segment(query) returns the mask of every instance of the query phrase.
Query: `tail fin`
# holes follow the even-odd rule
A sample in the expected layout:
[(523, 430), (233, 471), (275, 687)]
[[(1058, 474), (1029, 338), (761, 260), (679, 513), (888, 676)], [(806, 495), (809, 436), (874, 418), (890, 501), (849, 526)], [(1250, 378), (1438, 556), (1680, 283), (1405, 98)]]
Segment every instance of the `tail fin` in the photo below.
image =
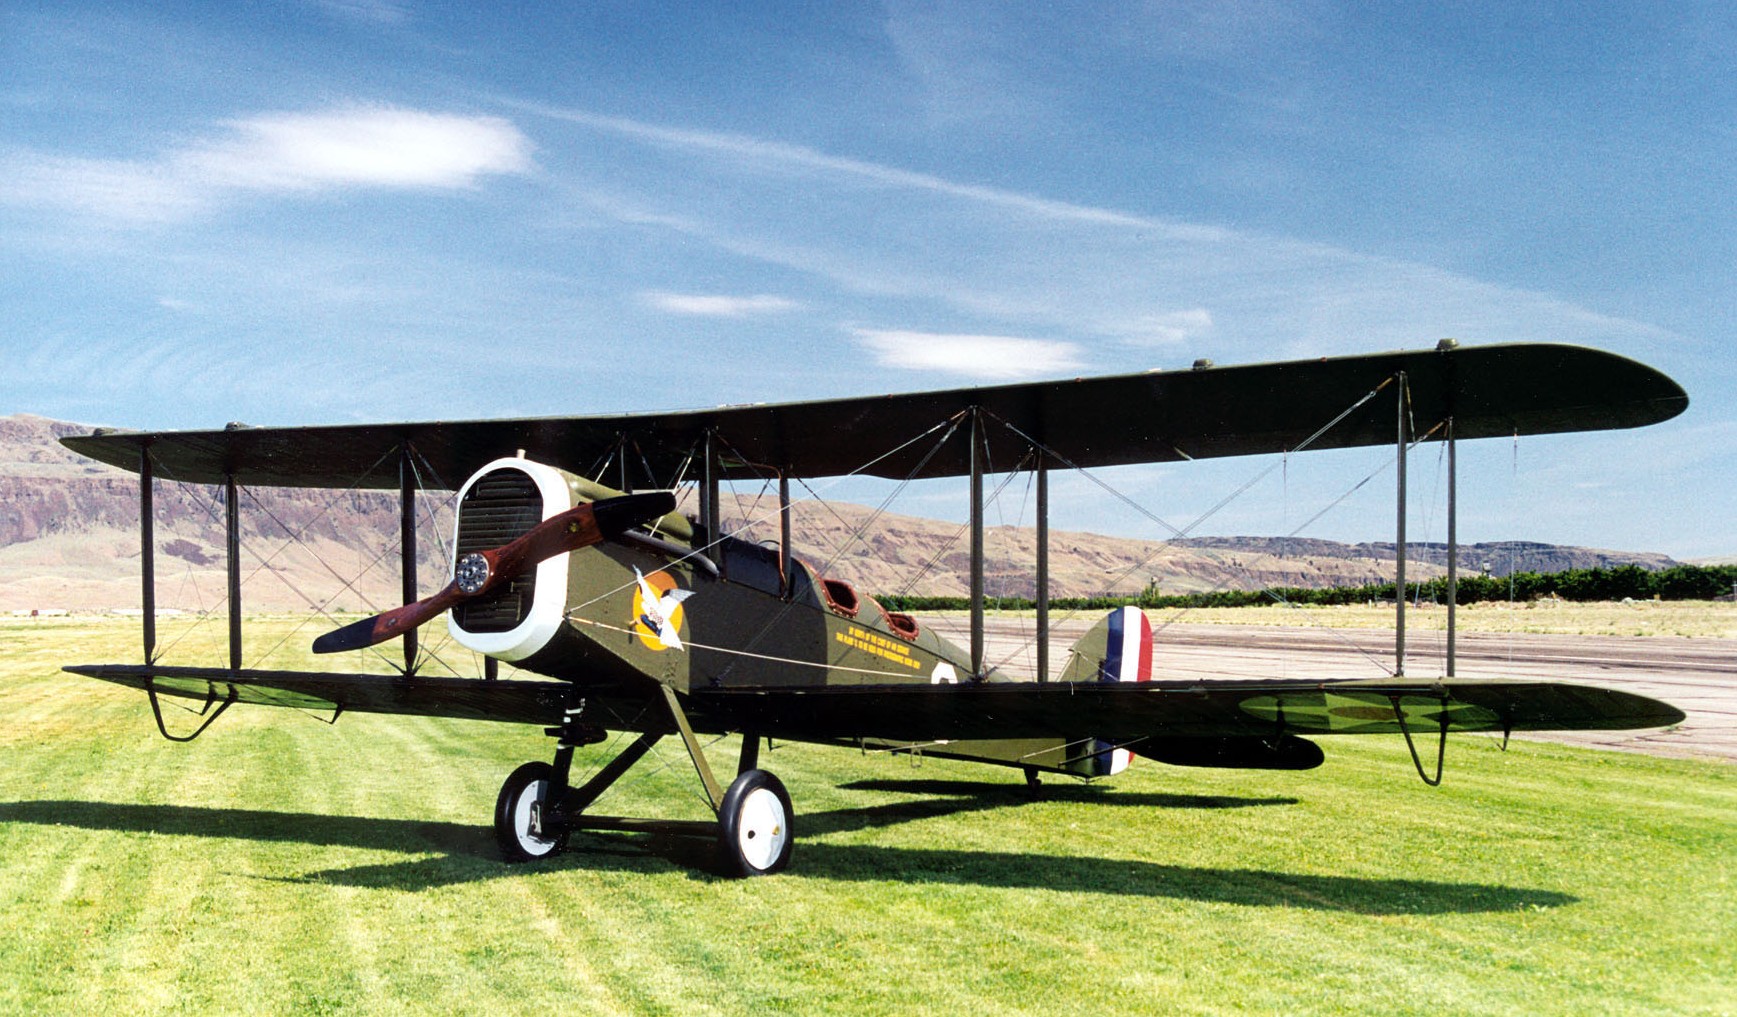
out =
[[(1073, 645), (1061, 681), (1086, 682), (1145, 681), (1151, 679), (1153, 646), (1151, 624), (1142, 610), (1132, 605), (1113, 610)], [(1096, 740), (1099, 749), (1089, 757), (1091, 776), (1108, 776), (1121, 772), (1131, 760), (1131, 752)]]

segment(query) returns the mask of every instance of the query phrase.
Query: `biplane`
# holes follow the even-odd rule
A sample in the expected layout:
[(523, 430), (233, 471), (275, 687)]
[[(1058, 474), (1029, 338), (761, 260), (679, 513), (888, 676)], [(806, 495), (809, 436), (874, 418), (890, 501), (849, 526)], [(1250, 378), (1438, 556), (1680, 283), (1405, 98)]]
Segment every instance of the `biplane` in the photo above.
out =
[[(1457, 440), (1645, 426), (1684, 411), (1685, 391), (1657, 370), (1605, 351), (1536, 342), (1463, 347), (1445, 340), (1434, 349), (1088, 378), (656, 414), (139, 433), (108, 430), (62, 440), (78, 453), (140, 474), (144, 662), (68, 666), (66, 670), (144, 690), (164, 736), (190, 741), (234, 703), (493, 720), (542, 726), (553, 741), (553, 760), (525, 762), (503, 782), (493, 824), (503, 858), (520, 863), (557, 853), (576, 831), (664, 831), (715, 838), (725, 871), (746, 876), (774, 872), (789, 863), (797, 825), (789, 792), (758, 758), (768, 739), (921, 752), (1018, 769), (1035, 785), (1043, 774), (1108, 777), (1136, 756), (1172, 765), (1266, 769), (1312, 769), (1324, 760), (1316, 735), (1401, 734), (1421, 778), (1439, 783), (1447, 733), (1654, 728), (1681, 722), (1678, 709), (1638, 695), (1574, 683), (1455, 678), (1451, 592), (1446, 674), (1423, 680), (1404, 674), (1404, 596), (1396, 598), (1396, 664), (1385, 678), (1220, 680), (1166, 678), (1153, 664), (1152, 627), (1137, 607), (1114, 609), (1072, 646), (1053, 675), (1048, 640), (1047, 471), (1380, 445), (1397, 449), (1400, 590), (1404, 588), (1405, 449), (1425, 439), (1447, 443), (1449, 587), (1456, 581), (1453, 449)], [(337, 654), (400, 639), (404, 664), (387, 675), (243, 668), (238, 485), (398, 489), (402, 497), (403, 605), (319, 636), (314, 651)], [(895, 479), (968, 478), (971, 617), (966, 646), (792, 554), (790, 480), (850, 475)], [(156, 660), (152, 478), (222, 486), (227, 507), (229, 666), (168, 666)], [(1036, 474), (1036, 669), (1029, 675), (986, 666), (984, 643), (984, 477), (1023, 460)], [(597, 799), (666, 736), (683, 745), (716, 819), (700, 823), (593, 814)], [(417, 596), (414, 496), (422, 488), (456, 492), (450, 582), (430, 597)], [(756, 543), (724, 529), (720, 486), (746, 477), (779, 487), (780, 540)], [(479, 678), (420, 674), (418, 628), (444, 614), (452, 637), (488, 662)], [(172, 735), (162, 717), (163, 696), (196, 700), (205, 719), (191, 734)], [(716, 776), (699, 736), (740, 734), (734, 778)], [(574, 753), (614, 734), (626, 745), (587, 778), (574, 772)], [(698, 511), (677, 512), (676, 488), (691, 492)], [(1433, 779), (1418, 745), (1437, 738)], [(538, 678), (498, 678), (497, 660)]]

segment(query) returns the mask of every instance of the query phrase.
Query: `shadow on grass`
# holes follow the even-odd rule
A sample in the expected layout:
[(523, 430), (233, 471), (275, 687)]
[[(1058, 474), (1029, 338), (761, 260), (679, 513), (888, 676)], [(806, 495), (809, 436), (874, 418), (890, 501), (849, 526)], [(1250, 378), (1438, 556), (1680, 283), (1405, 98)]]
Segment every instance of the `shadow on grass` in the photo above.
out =
[(1267, 870), (1182, 866), (1131, 860), (952, 850), (923, 850), (824, 844), (799, 844), (793, 863), (802, 877), (986, 886), (1164, 898), (1252, 906), (1275, 906), (1379, 915), (1468, 913), (1554, 907), (1575, 903), (1577, 898), (1561, 892), (1486, 884), (1302, 874)]
[[(1287, 907), (1377, 915), (1470, 913), (1556, 907), (1576, 903), (1577, 897), (1554, 891), (1476, 883), (1300, 874), (1268, 870), (1178, 866), (1144, 861), (965, 850), (915, 849), (798, 841), (791, 871), (776, 878), (976, 886), (1175, 899), (1248, 906)], [(0, 821), (261, 841), (274, 841), (435, 854), (426, 858), (313, 872), (289, 881), (411, 891), (510, 877), (528, 877), (569, 871), (606, 872), (688, 871), (697, 880), (717, 880), (712, 842), (703, 839), (637, 835), (575, 835), (568, 852), (530, 866), (509, 866), (497, 860), (490, 829), (449, 823), (179, 806), (66, 801), (0, 802)], [(827, 813), (797, 821), (800, 836), (822, 831)], [(918, 804), (970, 808), (968, 799)], [(866, 810), (843, 810), (852, 819)]]
[[(1577, 902), (1575, 896), (1554, 891), (1478, 883), (1302, 874), (1267, 870), (1182, 866), (1130, 860), (959, 850), (926, 850), (806, 842), (798, 845), (790, 870), (772, 879), (816, 879), (897, 884), (952, 885), (1183, 900), (1244, 906), (1283, 907), (1373, 915), (1482, 913), (1559, 907)], [(512, 868), (478, 859), (437, 858), (312, 873), (296, 881), (412, 891), (516, 874), (530, 875), (571, 870), (589, 872), (640, 872), (670, 868), (684, 870), (695, 880), (720, 881), (711, 842), (695, 839), (611, 836), (576, 840), (568, 852), (528, 868)]]
[(1252, 797), (1130, 792), (1110, 784), (1069, 782), (1042, 784), (1034, 799), (1030, 790), (1021, 784), (929, 779), (866, 779), (839, 785), (842, 790), (990, 799), (999, 804), (1038, 801), (1080, 802), (1108, 806), (1208, 809), (1297, 804), (1299, 800), (1293, 797)]
[(1099, 806), (1174, 809), (1218, 809), (1297, 804), (1298, 799), (1286, 797), (1259, 798), (1119, 792), (1101, 785), (1066, 784), (1041, 786), (1036, 798), (1022, 785), (914, 779), (910, 780), (864, 780), (841, 785), (841, 789), (929, 796), (923, 799), (797, 815), (797, 823), (803, 835), (824, 834), (929, 819), (949, 815), (1052, 802), (1081, 803)]
[(16, 822), (95, 829), (348, 847), (405, 852), (437, 852), (493, 857), (495, 852), (492, 831), (486, 827), (410, 819), (393, 819), (160, 804), (140, 804), (53, 800), (0, 803), (0, 822)]

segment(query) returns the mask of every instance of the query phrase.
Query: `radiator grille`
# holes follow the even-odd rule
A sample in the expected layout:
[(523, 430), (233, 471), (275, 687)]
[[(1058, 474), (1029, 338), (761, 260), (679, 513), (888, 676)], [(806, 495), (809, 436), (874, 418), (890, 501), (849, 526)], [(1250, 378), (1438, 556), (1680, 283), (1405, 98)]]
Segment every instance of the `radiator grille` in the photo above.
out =
[[(455, 557), (502, 546), (525, 533), (543, 519), (543, 502), (535, 481), (522, 470), (507, 468), (494, 471), (472, 483), (460, 506)], [(464, 630), (474, 633), (508, 632), (523, 622), (531, 608), (536, 572), (533, 567), (485, 597), (473, 598), (454, 608), (454, 617)]]

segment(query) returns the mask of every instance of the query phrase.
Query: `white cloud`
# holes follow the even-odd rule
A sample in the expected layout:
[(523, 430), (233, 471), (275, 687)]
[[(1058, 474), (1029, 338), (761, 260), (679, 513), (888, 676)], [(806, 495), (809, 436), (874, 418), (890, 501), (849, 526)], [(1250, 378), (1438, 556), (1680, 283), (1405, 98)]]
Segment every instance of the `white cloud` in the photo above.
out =
[(1151, 346), (1181, 345), (1211, 332), (1214, 318), (1206, 308), (1194, 308), (1188, 310), (1136, 317), (1125, 324), (1124, 340), (1134, 345)]
[(337, 18), (370, 24), (387, 25), (399, 25), (411, 20), (406, 5), (392, 0), (313, 0), (314, 6)]
[(228, 123), (236, 137), (203, 145), (178, 157), (192, 177), (220, 186), (269, 190), (302, 190), (336, 186), (372, 186), (418, 188), (469, 187), (481, 175), (522, 172), (530, 167), (530, 143), (508, 120), (492, 117), (467, 117), (385, 107), (361, 107), (333, 112), (267, 114)]
[(0, 202), (29, 206), (62, 208), (103, 218), (142, 222), (174, 219), (198, 207), (199, 199), (189, 184), (161, 166), (117, 161), (70, 158), (31, 153), (21, 153), (0, 158)]
[(531, 103), (515, 103), (520, 108), (547, 117), (673, 149), (709, 152), (745, 166), (776, 168), (781, 174), (797, 168), (815, 173), (853, 178), (900, 190), (927, 192), (1006, 208), (1037, 217), (1081, 223), (1148, 228), (1158, 227), (1188, 231), (1190, 235), (1204, 237), (1221, 233), (1214, 228), (1182, 225), (1117, 211), (1044, 198), (995, 187), (958, 183), (939, 176), (828, 154), (804, 146), (764, 140), (740, 134), (665, 127), (625, 118)]
[(924, 301), (957, 320), (981, 322), (982, 331), (1076, 336), (1092, 356), (1140, 357), (1147, 350), (1174, 353), (1180, 363), (1204, 354), (1228, 363), (1243, 358), (1341, 353), (1426, 344), (1449, 334), (1474, 342), (1518, 338), (1611, 344), (1639, 354), (1674, 338), (1665, 328), (1584, 308), (1569, 299), (1305, 239), (1200, 224), (947, 178), (746, 135), (677, 128), (574, 109), (518, 102), (523, 111), (676, 154), (665, 169), (642, 163), (632, 189), (610, 195), (614, 204), (633, 207), (635, 225), (652, 222), (736, 255), (819, 277), (854, 295)]
[(482, 175), (526, 172), (531, 167), (531, 143), (509, 120), (493, 117), (471, 117), (381, 106), (362, 106), (312, 113), (268, 113), (223, 124), (230, 134), (169, 151), (149, 160), (93, 160), (25, 152), (0, 159), (0, 201), (23, 205), (67, 209), (112, 219), (146, 222), (178, 218), (241, 192), (310, 192), (348, 188), (449, 189), (473, 186)]
[(873, 352), (881, 365), (909, 370), (936, 371), (985, 380), (1006, 380), (1066, 373), (1084, 366), (1079, 346), (1066, 342), (991, 335), (947, 334), (894, 330), (856, 330), (859, 342)]
[(739, 296), (707, 294), (684, 294), (655, 291), (649, 291), (641, 294), (642, 299), (651, 306), (668, 313), (706, 317), (739, 318), (778, 313), (798, 309), (801, 305), (789, 299), (772, 295)]

